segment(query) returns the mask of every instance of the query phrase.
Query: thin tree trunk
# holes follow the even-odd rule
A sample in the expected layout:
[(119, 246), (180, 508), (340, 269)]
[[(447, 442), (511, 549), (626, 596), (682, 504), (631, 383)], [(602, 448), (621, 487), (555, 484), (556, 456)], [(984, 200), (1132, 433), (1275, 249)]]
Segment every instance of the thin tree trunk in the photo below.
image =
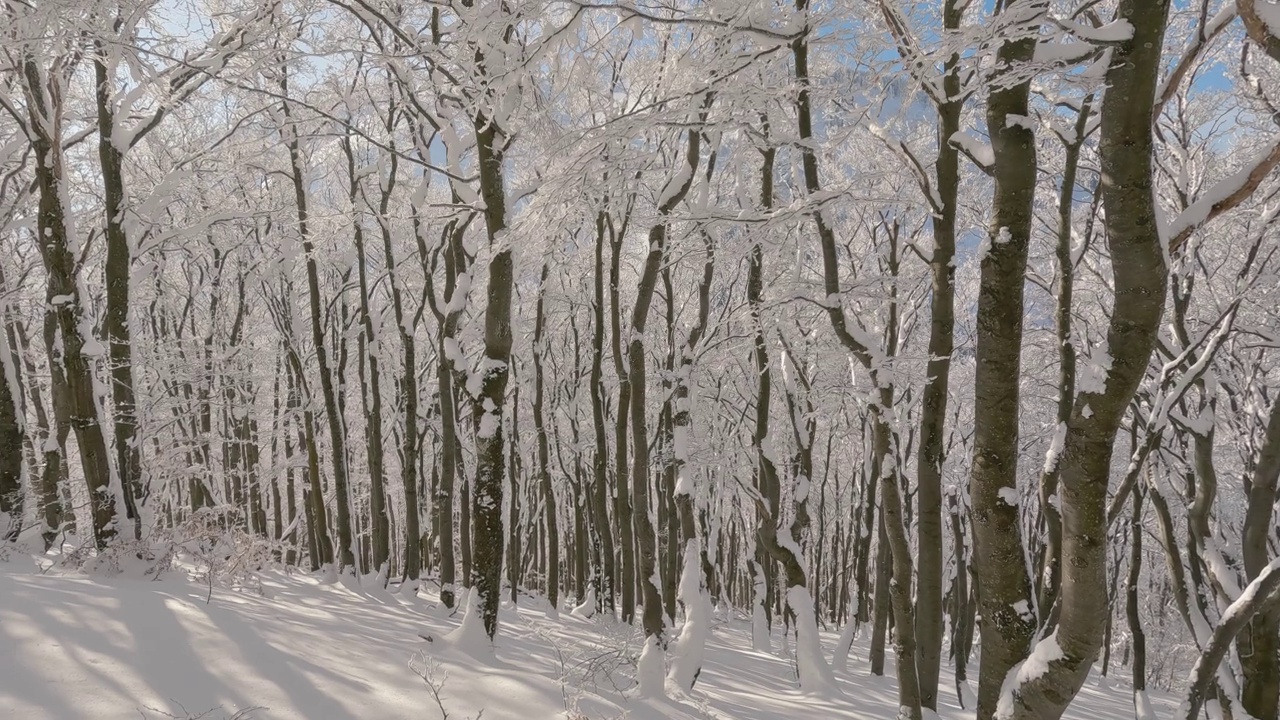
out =
[(606, 230), (606, 216), (602, 210), (596, 217), (596, 237), (593, 274), (594, 286), (590, 388), (595, 448), (592, 464), (592, 480), (590, 496), (593, 532), (593, 540), (597, 545), (594, 552), (601, 558), (593, 575), (599, 606), (603, 611), (612, 613), (615, 609), (615, 580), (614, 543), (607, 507), (608, 503), (607, 470), (608, 456), (603, 394), (604, 316), (604, 281), (603, 252)]
[[(53, 423), (44, 405), (39, 382), (27, 382), (27, 388), (36, 417), (36, 439), (39, 443), (44, 462), (36, 495), (39, 501), (37, 512), (43, 523), (41, 534), (45, 552), (51, 548), (62, 523), (63, 507), (59, 494), (59, 485), (65, 473), (65, 462), (62, 454), (69, 428), (57, 407), (57, 395), (54, 396)], [(35, 377), (35, 366), (28, 354), (29, 342), (22, 324), (15, 322), (11, 327), (15, 332), (14, 352), (16, 358), (21, 358), (27, 377)], [(51, 388), (56, 388), (59, 383), (54, 379), (51, 383)]]
[(127, 517), (133, 520), (135, 539), (141, 539), (141, 518), (136, 505), (145, 495), (141, 474), (141, 443), (136, 439), (137, 417), (132, 368), (132, 349), (128, 317), (131, 269), (131, 253), (124, 223), (125, 190), (123, 172), (123, 154), (113, 141), (114, 124), (112, 83), (104, 55), (103, 44), (98, 42), (94, 59), (98, 139), (103, 188), (106, 252), (104, 269), (105, 309), (103, 328), (107, 343), (110, 363), (116, 469), (122, 488)]
[(1132, 679), (1135, 713), (1137, 720), (1155, 720), (1149, 713), (1150, 702), (1146, 695), (1146, 637), (1141, 623), (1138, 585), (1141, 577), (1142, 561), (1142, 541), (1143, 533), (1142, 516), (1144, 493), (1140, 488), (1133, 496), (1133, 510), (1131, 518), (1131, 537), (1128, 573), (1126, 579), (1126, 616), (1132, 644)]
[(22, 388), (16, 354), (10, 344), (13, 336), (9, 331), (7, 313), (0, 305), (0, 543), (16, 540), (22, 529), (25, 500), (23, 484), (24, 470), (24, 455), (25, 413)]
[(611, 351), (618, 380), (618, 400), (615, 412), (615, 464), (614, 519), (616, 524), (620, 549), (620, 572), (617, 582), (620, 590), (621, 620), (629, 623), (634, 621), (636, 580), (632, 496), (629, 486), (628, 438), (627, 433), (631, 399), (631, 381), (622, 349), (624, 345), (621, 332), (622, 312), (619, 295), (621, 247), (626, 234), (610, 227), (611, 260), (609, 282), (611, 334)]
[(309, 217), (305, 173), (302, 160), (297, 124), (292, 115), (289, 97), (288, 75), (281, 65), (281, 79), (282, 109), (285, 122), (286, 143), (290, 160), (291, 178), (294, 190), (298, 228), (305, 258), (309, 300), (311, 331), (324, 401), (333, 459), (333, 481), (335, 494), (338, 568), (340, 572), (355, 565), (355, 560), (352, 550), (352, 537), (348, 486), (345, 432), (338, 395), (329, 361), (329, 350), (324, 327), (319, 273), (315, 247), (308, 226)]
[[(927, 375), (921, 402), (920, 437), (917, 465), (917, 488), (918, 540), (916, 606), (917, 664), (922, 706), (936, 711), (943, 635), (943, 574), (942, 475), (949, 380), (954, 330), (954, 260), (959, 187), (959, 153), (949, 140), (959, 132), (963, 105), (958, 53), (953, 53), (945, 63), (942, 79), (943, 101), (938, 104), (938, 155), (935, 165), (937, 197), (941, 205), (932, 217), (934, 248), (929, 260), (932, 279)], [(958, 30), (968, 3), (948, 0), (943, 9), (944, 32), (953, 33)]]
[[(545, 335), (545, 289), (550, 267), (544, 263), (541, 273), (541, 287), (536, 305), (535, 333), (533, 342), (534, 388), (533, 414), (537, 441), (537, 470), (539, 491), (544, 508), (547, 556), (546, 593), (553, 614), (558, 613), (560, 580), (559, 572), (560, 554), (560, 534), (557, 521), (557, 506), (549, 469), (549, 447), (544, 409), (544, 386), (545, 382), (542, 356), (547, 343)], [(575, 498), (577, 524), (576, 529), (581, 530), (581, 503)], [(580, 556), (581, 550), (578, 546), (583, 538), (575, 534), (575, 549)]]
[[(916, 667), (916, 644), (912, 586), (915, 576), (912, 552), (906, 533), (904, 506), (896, 473), (890, 473), (881, 487), (883, 516), (892, 556), (894, 581), (889, 588), (896, 629), (894, 634), (898, 679), (899, 715), (905, 720), (919, 720), (921, 713), (919, 680)], [(844, 312), (834, 232), (821, 212), (814, 212), (812, 219), (816, 228), (823, 260), (823, 296), (832, 329), (843, 347), (869, 372), (876, 394), (875, 401), (870, 409), (872, 417), (872, 454), (888, 463), (893, 461), (894, 432), (887, 416), (892, 411), (894, 390), (882, 375), (868, 348), (848, 328), (848, 320)], [(813, 120), (809, 87), (808, 32), (799, 34), (791, 44), (795, 74), (799, 87), (795, 104), (799, 137), (803, 144), (801, 152), (805, 189), (811, 197), (822, 191), (816, 153), (813, 147)], [(796, 0), (796, 9), (802, 13), (808, 13), (808, 0)]]

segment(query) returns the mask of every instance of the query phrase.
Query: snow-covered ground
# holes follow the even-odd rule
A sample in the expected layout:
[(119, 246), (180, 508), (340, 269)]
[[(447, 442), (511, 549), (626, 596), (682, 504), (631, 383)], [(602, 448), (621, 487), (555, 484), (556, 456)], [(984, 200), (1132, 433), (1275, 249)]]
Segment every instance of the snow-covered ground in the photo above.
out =
[[(545, 602), (523, 596), (518, 607), (504, 605), (498, 644), (493, 655), (475, 657), (450, 644), (462, 618), (439, 612), (433, 595), (413, 599), (348, 582), (326, 583), (314, 576), (263, 575), (261, 593), (213, 589), (210, 601), (208, 587), (173, 573), (158, 580), (120, 576), (106, 578), (53, 569), (42, 572), (25, 556), (14, 554), (0, 568), (0, 718), (39, 720), (202, 718), (206, 720), (439, 719), (445, 711), (452, 720), (483, 717), (487, 720), (717, 718), (728, 720), (772, 720), (797, 717), (884, 720), (895, 716), (893, 681), (868, 676), (865, 644), (856, 643), (847, 673), (837, 673), (841, 695), (810, 697), (795, 688), (793, 664), (782, 654), (780, 633), (774, 636), (775, 655), (752, 651), (749, 624), (718, 614), (703, 669), (692, 696), (678, 700), (642, 700), (630, 691), (639, 644), (624, 625), (564, 613), (549, 619)], [(1127, 689), (1103, 689), (1091, 680), (1067, 717), (1082, 720), (1133, 717)], [(954, 691), (943, 691), (941, 718), (955, 720), (973, 716), (955, 707)], [(1174, 705), (1166, 698), (1155, 698), (1159, 717), (1169, 717)], [(837, 637), (833, 632), (823, 636), (828, 654)]]

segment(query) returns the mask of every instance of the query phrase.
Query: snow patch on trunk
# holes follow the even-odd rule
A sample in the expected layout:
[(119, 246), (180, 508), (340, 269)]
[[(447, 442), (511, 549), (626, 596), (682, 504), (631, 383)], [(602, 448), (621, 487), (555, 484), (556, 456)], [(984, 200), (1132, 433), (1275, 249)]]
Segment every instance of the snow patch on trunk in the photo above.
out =
[(796, 638), (795, 656), (801, 689), (807, 693), (828, 694), (839, 693), (831, 668), (825, 660), (820, 641), (812, 596), (804, 586), (793, 586), (787, 590), (787, 605), (795, 616)]

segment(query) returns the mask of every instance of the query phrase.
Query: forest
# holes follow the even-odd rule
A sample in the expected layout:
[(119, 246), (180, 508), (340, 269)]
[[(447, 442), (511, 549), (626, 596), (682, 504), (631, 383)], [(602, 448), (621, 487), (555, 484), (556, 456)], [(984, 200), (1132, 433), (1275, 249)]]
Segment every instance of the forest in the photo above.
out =
[[(458, 628), (450, 637), (406, 634), (397, 662), (460, 650), (501, 658), (535, 605), (544, 631), (591, 622), (623, 646), (607, 674), (615, 695), (696, 705), (727, 628), (741, 627), (742, 650), (773, 658), (782, 693), (836, 699), (812, 716), (1053, 720), (1064, 717), (1275, 720), (1280, 716), (1280, 141), (1280, 5), (1273, 0), (0, 0), (0, 479), (1, 637), (15, 649), (18, 591), (41, 577), (105, 584), (180, 576), (206, 605), (224, 594), (266, 597), (273, 577), (425, 607)], [(421, 676), (423, 717), (450, 716), (434, 658)], [(883, 678), (886, 710), (860, 715), (856, 677)], [(1118, 697), (1105, 711), (1078, 709), (1099, 682)], [(0, 715), (15, 696), (23, 676), (0, 671)], [(566, 702), (561, 718), (601, 718)], [(14, 649), (0, 669), (36, 662)], [(690, 717), (758, 717), (723, 708)]]

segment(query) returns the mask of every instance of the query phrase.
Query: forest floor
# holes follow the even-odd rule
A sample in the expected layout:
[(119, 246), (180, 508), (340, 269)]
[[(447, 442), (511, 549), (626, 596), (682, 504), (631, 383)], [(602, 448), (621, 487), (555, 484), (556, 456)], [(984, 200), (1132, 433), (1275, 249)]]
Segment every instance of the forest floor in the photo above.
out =
[[(846, 672), (837, 673), (840, 694), (811, 697), (796, 689), (793, 663), (783, 654), (781, 632), (774, 631), (774, 654), (752, 651), (749, 622), (739, 616), (727, 619), (718, 611), (703, 670), (691, 697), (679, 699), (639, 699), (632, 689), (638, 640), (629, 627), (609, 620), (580, 618), (566, 612), (550, 618), (545, 601), (522, 596), (516, 607), (504, 602), (495, 651), (469, 654), (447, 634), (459, 627), (461, 615), (443, 612), (431, 591), (412, 599), (349, 579), (335, 582), (309, 575), (262, 574), (251, 589), (212, 587), (180, 572), (152, 580), (139, 568), (109, 576), (50, 568), (45, 560), (14, 552), (0, 566), (0, 717), (27, 720), (191, 720), (337, 720), (341, 719), (412, 720), (673, 719), (774, 720), (799, 717), (886, 720), (895, 717), (896, 703), (893, 681), (868, 675), (865, 639), (857, 640)], [(1091, 679), (1066, 717), (1081, 720), (1133, 717), (1127, 687), (1106, 688)], [(942, 690), (942, 720), (973, 717), (957, 707), (954, 690)], [(1155, 697), (1158, 717), (1169, 717), (1175, 704), (1165, 697)], [(822, 635), (828, 657), (837, 638), (833, 631)], [(944, 671), (943, 688), (952, 687), (952, 677)]]

